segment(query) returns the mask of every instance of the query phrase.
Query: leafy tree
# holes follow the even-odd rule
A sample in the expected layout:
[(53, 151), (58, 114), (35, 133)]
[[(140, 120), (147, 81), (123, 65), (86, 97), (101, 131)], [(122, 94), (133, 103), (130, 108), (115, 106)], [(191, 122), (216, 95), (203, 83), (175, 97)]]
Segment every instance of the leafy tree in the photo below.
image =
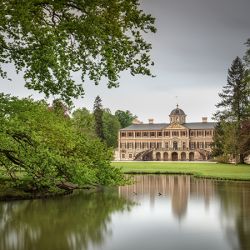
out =
[(91, 114), (86, 108), (82, 108), (74, 111), (72, 115), (72, 121), (74, 125), (77, 129), (83, 133), (87, 134), (92, 137), (96, 137), (95, 128), (95, 123), (93, 114)]
[(110, 110), (109, 109), (105, 109), (103, 115), (103, 124), (104, 138), (106, 143), (108, 147), (116, 148), (117, 147), (118, 139), (118, 134), (120, 127), (120, 123), (116, 116), (111, 114)]
[(241, 137), (240, 146), (240, 152), (242, 152), (244, 158), (250, 155), (250, 123), (250, 118), (247, 120), (242, 122), (244, 123), (241, 124), (240, 139)]
[(121, 128), (123, 128), (127, 127), (132, 124), (132, 121), (137, 118), (137, 116), (132, 114), (130, 111), (126, 110), (127, 111), (117, 110), (115, 113), (115, 115), (118, 119), (121, 125)]
[(13, 63), (17, 72), (24, 71), (24, 77), (27, 88), (42, 92), (47, 96), (52, 95), (60, 95), (61, 99), (69, 102), (72, 97), (76, 98), (84, 94), (82, 83), (75, 83), (72, 77), (73, 72), (80, 71), (82, 82), (87, 75), (97, 85), (103, 76), (108, 79), (108, 87), (118, 86), (119, 72), (129, 70), (132, 75), (138, 74), (151, 75), (150, 69), (151, 61), (149, 53), (152, 45), (143, 39), (143, 33), (155, 32), (154, 18), (140, 10), (139, 0), (111, 0), (107, 1), (99, 0), (93, 0), (89, 1), (81, 0), (1, 0), (0, 5), (0, 58), (2, 65), (0, 65), (0, 76), (6, 79), (7, 75), (2, 64)]
[(55, 99), (53, 102), (51, 107), (49, 108), (59, 115), (61, 115), (65, 117), (69, 117), (69, 114), (70, 110), (68, 106), (61, 100), (59, 99)]
[(106, 146), (97, 139), (90, 138), (82, 131), (76, 128), (71, 119), (51, 110), (44, 101), (36, 102), (30, 99), (19, 99), (15, 97), (0, 95), (0, 102), (0, 168), (4, 168), (7, 175), (11, 178), (13, 183), (17, 185), (20, 181), (27, 180), (30, 190), (53, 190), (59, 188), (63, 183), (70, 182), (80, 185), (91, 184), (101, 184), (106, 185), (120, 183), (123, 179), (122, 175), (119, 170), (109, 165), (112, 157), (112, 151), (108, 150)]
[(223, 150), (225, 154), (232, 154), (232, 148), (237, 162), (239, 157), (240, 162), (243, 162), (243, 155), (240, 149), (241, 136), (240, 129), (241, 131), (242, 122), (249, 118), (249, 112), (248, 77), (248, 72), (245, 68), (240, 58), (238, 56), (233, 62), (230, 69), (228, 71), (227, 85), (223, 87), (223, 91), (219, 94), (221, 101), (215, 107), (220, 108), (215, 115), (215, 119), (223, 124), (222, 130), (225, 135), (224, 140), (221, 144), (222, 146), (224, 143)]
[(102, 101), (100, 97), (101, 96), (97, 96), (94, 102), (94, 108), (93, 113), (95, 121), (95, 128), (96, 134), (100, 140), (104, 141), (105, 137), (104, 138), (103, 123), (103, 112)]

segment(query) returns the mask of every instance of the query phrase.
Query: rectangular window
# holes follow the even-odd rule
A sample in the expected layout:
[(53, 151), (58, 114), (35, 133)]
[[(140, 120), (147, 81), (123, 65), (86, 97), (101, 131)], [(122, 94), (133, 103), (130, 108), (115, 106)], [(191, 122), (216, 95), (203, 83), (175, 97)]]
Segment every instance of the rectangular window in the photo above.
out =
[(156, 143), (150, 143), (150, 149), (154, 149), (156, 147)]
[(203, 130), (199, 130), (198, 132), (198, 136), (204, 136), (204, 131)]
[(136, 132), (136, 137), (141, 137), (141, 132)]
[(128, 137), (133, 137), (133, 132), (128, 132)]
[(186, 134), (186, 131), (181, 131), (180, 134), (182, 137), (186, 136), (187, 132)]
[(142, 145), (142, 149), (147, 149), (148, 147), (148, 143), (143, 142)]
[(157, 149), (161, 149), (162, 147), (162, 143), (161, 142), (157, 142)]
[(140, 149), (140, 143), (135, 143), (135, 147), (136, 149)]
[(120, 145), (121, 149), (125, 149), (126, 148), (126, 144), (125, 143), (121, 143)]
[(122, 154), (122, 158), (124, 159), (125, 158), (125, 154)]
[(132, 158), (132, 154), (129, 154), (129, 158), (131, 159)]
[(165, 148), (168, 149), (169, 147), (169, 146), (168, 142), (165, 142)]
[(190, 131), (190, 136), (195, 136), (195, 131), (193, 130)]
[(133, 143), (128, 143), (128, 149), (132, 149), (133, 147)]
[(143, 132), (143, 137), (148, 137), (148, 132)]
[(126, 132), (121, 132), (121, 137), (126, 137)]
[(207, 130), (206, 132), (206, 136), (212, 136), (212, 131), (211, 130)]
[(155, 132), (150, 132), (150, 137), (155, 137)]
[(158, 137), (162, 137), (162, 132), (158, 132), (157, 135)]
[(179, 131), (172, 131), (172, 136), (178, 137), (179, 135)]
[(170, 136), (170, 132), (169, 131), (165, 131), (164, 134), (165, 137), (169, 137)]

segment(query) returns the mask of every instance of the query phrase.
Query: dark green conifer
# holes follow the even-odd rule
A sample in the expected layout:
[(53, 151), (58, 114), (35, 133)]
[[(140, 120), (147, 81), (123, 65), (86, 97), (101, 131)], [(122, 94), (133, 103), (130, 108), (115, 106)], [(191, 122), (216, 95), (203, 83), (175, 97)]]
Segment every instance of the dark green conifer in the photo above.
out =
[(103, 142), (104, 140), (103, 123), (102, 116), (103, 118), (103, 112), (102, 101), (99, 95), (95, 98), (94, 105), (94, 111), (93, 111), (95, 122), (95, 128), (96, 134)]

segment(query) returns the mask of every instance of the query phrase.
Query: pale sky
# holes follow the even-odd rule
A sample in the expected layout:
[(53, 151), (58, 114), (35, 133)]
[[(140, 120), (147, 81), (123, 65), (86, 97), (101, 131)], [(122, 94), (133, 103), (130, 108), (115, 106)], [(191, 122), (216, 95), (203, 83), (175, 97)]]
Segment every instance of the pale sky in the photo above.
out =
[[(92, 111), (94, 99), (98, 95), (102, 98), (104, 107), (108, 108), (113, 112), (118, 109), (123, 110), (129, 110), (145, 123), (150, 118), (154, 118), (156, 123), (169, 122), (169, 114), (175, 107), (177, 102), (176, 97), (177, 95), (179, 106), (186, 112), (188, 122), (201, 121), (201, 116), (206, 116), (211, 120), (212, 115), (215, 111), (215, 104), (219, 101), (218, 94), (226, 83), (227, 71), (235, 57), (244, 55), (246, 48), (244, 44), (250, 36), (250, 0), (244, 0), (145, 0), (141, 0), (141, 8), (156, 17), (157, 33), (145, 37), (151, 42), (153, 47), (151, 54), (155, 65), (152, 72), (157, 77), (138, 76), (134, 77), (126, 72), (122, 72), (120, 80), (120, 87), (116, 89), (108, 89), (104, 80), (98, 87), (88, 81), (84, 82), (85, 98), (74, 101), (75, 107), (86, 107)], [(21, 75), (16, 76), (13, 69), (7, 68), (12, 79), (12, 83), (6, 80), (0, 79), (0, 91), (22, 97), (32, 95), (36, 100), (43, 96), (24, 88), (24, 82)]]

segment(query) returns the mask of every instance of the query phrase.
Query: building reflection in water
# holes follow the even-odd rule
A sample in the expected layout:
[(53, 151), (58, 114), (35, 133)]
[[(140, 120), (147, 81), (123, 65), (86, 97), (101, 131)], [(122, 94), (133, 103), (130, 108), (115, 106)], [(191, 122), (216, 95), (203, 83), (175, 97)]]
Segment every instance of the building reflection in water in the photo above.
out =
[(155, 199), (159, 196), (166, 199), (171, 199), (172, 214), (179, 220), (183, 219), (186, 214), (188, 206), (188, 200), (190, 196), (200, 198), (204, 200), (204, 204), (208, 209), (209, 205), (210, 198), (214, 196), (214, 181), (207, 179), (195, 179), (188, 175), (134, 175), (134, 185), (119, 187), (119, 196), (131, 199), (133, 196), (140, 199), (145, 196), (149, 196), (150, 203), (151, 207), (154, 207)]

